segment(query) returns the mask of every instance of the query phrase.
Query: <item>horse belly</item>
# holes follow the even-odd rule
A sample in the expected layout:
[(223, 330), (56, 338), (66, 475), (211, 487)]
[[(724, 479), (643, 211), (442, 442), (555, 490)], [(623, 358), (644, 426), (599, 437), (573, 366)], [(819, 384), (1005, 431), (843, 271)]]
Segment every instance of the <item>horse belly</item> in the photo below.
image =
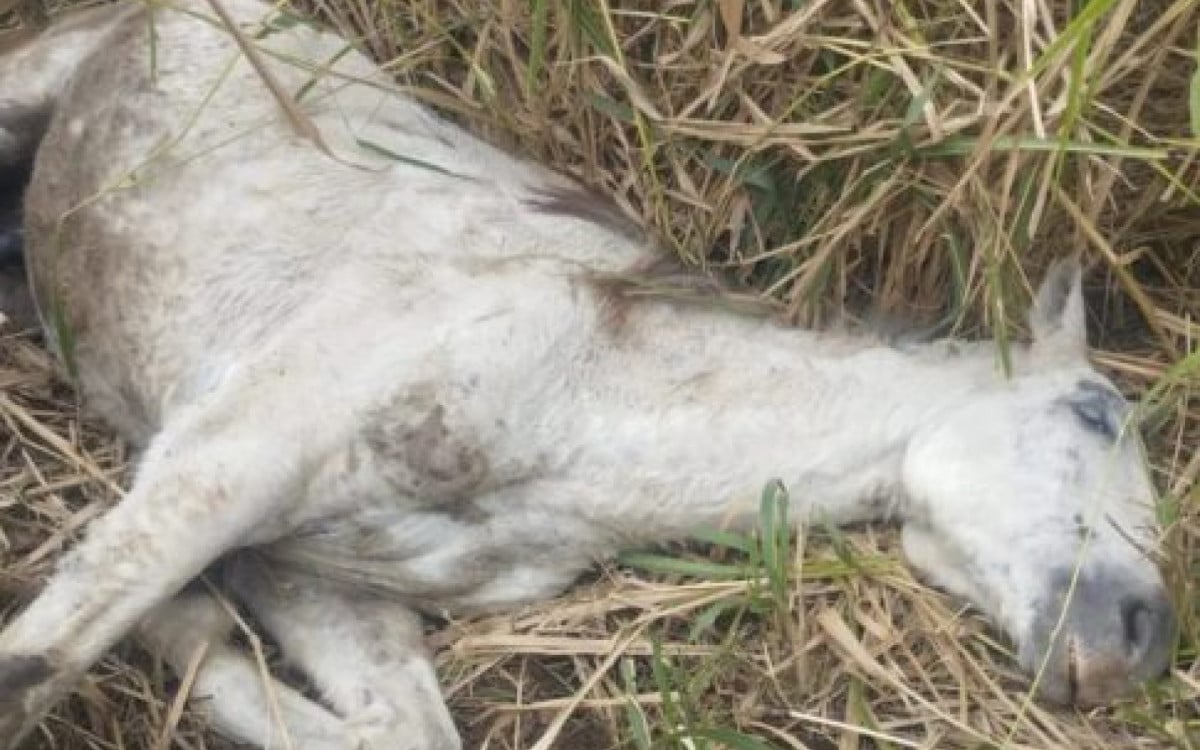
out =
[(616, 543), (587, 518), (586, 509), (562, 503), (562, 496), (543, 493), (546, 481), (531, 479), (446, 507), (409, 510), (372, 506), (352, 515), (316, 521), (294, 535), (261, 549), (269, 561), (367, 595), (396, 599), (433, 615), (459, 615), (502, 610), (541, 600), (559, 593), (597, 559), (611, 554)]
[(430, 611), (479, 611), (545, 598), (569, 583), (578, 572), (614, 546), (601, 527), (586, 519), (597, 500), (590, 487), (570, 480), (578, 457), (572, 438), (575, 412), (594, 372), (600, 316), (593, 301), (562, 276), (523, 272), (509, 278), (459, 279), (462, 295), (444, 309), (432, 300), (424, 313), (420, 347), (376, 372), (392, 380), (358, 411), (352, 436), (314, 475), (302, 501), (272, 534), (266, 550), (276, 561), (349, 586), (399, 599)]

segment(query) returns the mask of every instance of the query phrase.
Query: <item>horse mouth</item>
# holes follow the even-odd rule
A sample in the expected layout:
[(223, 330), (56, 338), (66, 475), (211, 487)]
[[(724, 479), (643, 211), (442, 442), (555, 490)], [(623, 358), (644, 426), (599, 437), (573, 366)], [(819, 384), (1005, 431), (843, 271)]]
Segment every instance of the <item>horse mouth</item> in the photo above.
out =
[(1082, 707), (1102, 705), (1128, 696), (1142, 683), (1160, 676), (1169, 667), (1174, 639), (1175, 610), (1161, 586), (1148, 586), (1145, 581), (1134, 581), (1107, 570), (1077, 578), (1074, 588), (1058, 589), (1040, 610), (1033, 626), (1030, 672), (1036, 675), (1036, 689), (1041, 697), (1051, 702)]
[(1073, 637), (1067, 638), (1066, 673), (1067, 700), (1070, 704), (1078, 705), (1080, 696), (1079, 669), (1079, 653), (1077, 639)]

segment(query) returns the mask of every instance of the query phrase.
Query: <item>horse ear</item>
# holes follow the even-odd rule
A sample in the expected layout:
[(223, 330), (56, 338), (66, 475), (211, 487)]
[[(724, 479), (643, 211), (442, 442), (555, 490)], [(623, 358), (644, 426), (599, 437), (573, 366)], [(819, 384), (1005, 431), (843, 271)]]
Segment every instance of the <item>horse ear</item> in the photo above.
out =
[(1043, 362), (1052, 361), (1058, 362), (1085, 359), (1087, 350), (1086, 321), (1081, 282), (1081, 268), (1077, 255), (1055, 262), (1048, 270), (1036, 295), (1030, 315), (1030, 323), (1033, 335), (1032, 352), (1036, 360)]

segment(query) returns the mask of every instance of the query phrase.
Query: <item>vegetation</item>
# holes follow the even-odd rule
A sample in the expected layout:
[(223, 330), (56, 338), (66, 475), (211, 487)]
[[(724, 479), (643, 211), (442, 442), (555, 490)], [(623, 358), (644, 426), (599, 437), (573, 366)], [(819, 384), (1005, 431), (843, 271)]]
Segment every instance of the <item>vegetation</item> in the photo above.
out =
[[(471, 748), (813, 748), (1200, 748), (1200, 619), (1196, 603), (1200, 574), (1200, 350), (1200, 3), (1195, 0), (585, 0), (310, 0), (310, 7), (388, 66), (402, 88), (491, 139), (580, 177), (653, 230), (667, 248), (767, 300), (783, 319), (812, 327), (858, 318), (899, 318), (945, 333), (1020, 341), (1032, 285), (1051, 258), (1075, 252), (1085, 261), (1096, 361), (1138, 400), (1167, 523), (1165, 567), (1182, 614), (1173, 673), (1119, 706), (1082, 713), (1033, 703), (1004, 643), (971, 611), (916, 582), (900, 561), (895, 533), (887, 529), (782, 531), (788, 502), (768, 483), (759, 535), (712, 532), (693, 543), (629, 555), (560, 599), (508, 616), (452, 623), (432, 634), (448, 695)], [(7, 330), (0, 337), (0, 528), (5, 602), (29, 592), (80, 527), (119, 495), (125, 455), (99, 427), (79, 419), (73, 398), (33, 339)], [(107, 659), (46, 727), (58, 748), (224, 748), (174, 698), (172, 677), (132, 647)]]

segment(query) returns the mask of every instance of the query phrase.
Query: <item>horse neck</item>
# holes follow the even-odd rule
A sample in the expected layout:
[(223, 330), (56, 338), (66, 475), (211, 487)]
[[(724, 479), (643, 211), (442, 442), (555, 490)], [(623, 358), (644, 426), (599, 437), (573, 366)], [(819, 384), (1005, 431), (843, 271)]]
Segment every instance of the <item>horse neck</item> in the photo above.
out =
[(583, 408), (587, 454), (596, 456), (595, 474), (586, 479), (614, 489), (619, 525), (635, 538), (663, 538), (714, 525), (746, 526), (756, 516), (758, 491), (773, 477), (785, 483), (794, 515), (840, 523), (903, 515), (906, 506), (900, 471), (911, 436), (948, 408), (984, 388), (1001, 385), (993, 343), (940, 342), (901, 349), (783, 328), (766, 322), (666, 305), (648, 305), (625, 322), (612, 343), (596, 401)]

